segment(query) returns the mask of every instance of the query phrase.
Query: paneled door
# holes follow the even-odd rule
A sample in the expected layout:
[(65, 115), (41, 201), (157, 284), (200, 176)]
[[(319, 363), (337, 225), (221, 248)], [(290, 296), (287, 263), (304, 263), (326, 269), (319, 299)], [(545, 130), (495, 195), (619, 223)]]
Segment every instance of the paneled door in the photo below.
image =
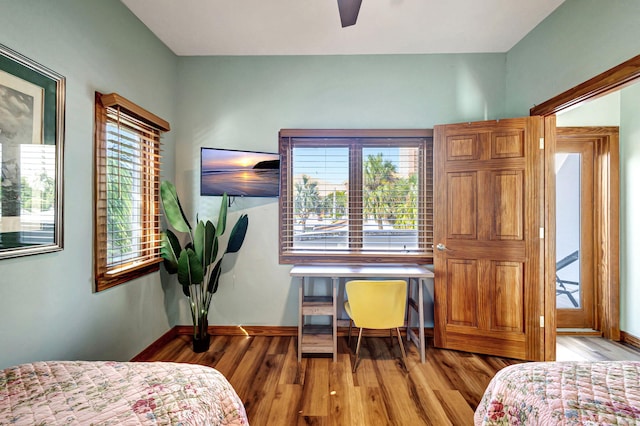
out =
[(435, 312), (435, 346), (445, 348), (527, 360), (544, 360), (544, 243), (544, 158), (541, 138), (544, 134), (544, 121), (539, 116), (494, 121), (434, 126), (434, 216)]

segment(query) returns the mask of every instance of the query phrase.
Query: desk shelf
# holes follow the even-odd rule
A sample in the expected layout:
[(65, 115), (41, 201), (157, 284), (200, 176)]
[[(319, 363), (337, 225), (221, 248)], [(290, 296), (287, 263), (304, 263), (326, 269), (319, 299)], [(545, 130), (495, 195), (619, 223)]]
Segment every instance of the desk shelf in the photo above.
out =
[(333, 353), (333, 340), (332, 325), (304, 325), (302, 333), (302, 348), (304, 353)]
[(302, 315), (333, 315), (334, 307), (334, 302), (332, 296), (304, 296), (302, 304)]
[[(318, 354), (323, 353), (332, 354), (335, 362), (337, 359), (337, 320), (336, 316), (337, 308), (337, 280), (332, 280), (332, 290), (330, 295), (316, 296), (311, 296), (305, 295), (305, 280), (303, 277), (300, 282), (299, 293), (299, 311), (298, 334), (298, 361), (301, 361), (302, 353), (309, 353)], [(329, 318), (330, 324), (326, 325), (306, 324), (305, 317), (324, 316)], [(313, 286), (313, 280), (310, 280), (306, 285)]]

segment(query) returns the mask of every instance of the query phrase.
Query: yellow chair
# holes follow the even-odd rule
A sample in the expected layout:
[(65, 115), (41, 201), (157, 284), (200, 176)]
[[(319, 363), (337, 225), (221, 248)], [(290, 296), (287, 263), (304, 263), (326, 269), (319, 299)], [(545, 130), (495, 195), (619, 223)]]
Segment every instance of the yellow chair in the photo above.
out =
[(359, 353), (363, 329), (396, 329), (404, 366), (407, 371), (406, 356), (399, 328), (404, 325), (405, 314), (407, 299), (407, 283), (402, 280), (385, 280), (381, 281), (353, 280), (345, 284), (348, 301), (344, 304), (346, 312), (350, 318), (349, 333), (349, 344), (350, 346), (352, 322), (360, 329), (356, 348), (353, 372), (355, 372), (359, 361)]

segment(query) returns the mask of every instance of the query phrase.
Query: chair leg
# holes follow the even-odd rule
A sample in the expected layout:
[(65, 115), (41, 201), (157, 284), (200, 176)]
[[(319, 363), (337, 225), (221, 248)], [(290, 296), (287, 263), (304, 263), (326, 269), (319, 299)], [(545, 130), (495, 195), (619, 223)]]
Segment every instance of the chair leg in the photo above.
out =
[(348, 338), (348, 346), (351, 350), (351, 341), (352, 329), (353, 321), (351, 318), (349, 321)]
[(361, 339), (363, 330), (361, 327), (359, 330), (359, 334), (357, 344), (355, 355), (355, 359), (353, 368), (352, 372), (355, 373), (359, 362), (359, 352), (361, 344)]
[(406, 371), (408, 372), (408, 368), (406, 358), (406, 354), (403, 343), (402, 342), (401, 334), (399, 328), (396, 328), (398, 340), (402, 355), (403, 364)]

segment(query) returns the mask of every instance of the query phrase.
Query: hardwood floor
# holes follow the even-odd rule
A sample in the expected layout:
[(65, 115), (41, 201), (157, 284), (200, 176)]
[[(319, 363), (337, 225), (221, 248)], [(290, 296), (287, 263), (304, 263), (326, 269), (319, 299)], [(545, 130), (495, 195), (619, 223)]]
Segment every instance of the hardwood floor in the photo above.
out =
[[(501, 358), (433, 348), (429, 338), (425, 365), (421, 364), (416, 346), (406, 344), (408, 372), (403, 369), (397, 342), (392, 345), (389, 338), (369, 337), (364, 339), (361, 351), (362, 359), (356, 373), (352, 373), (353, 352), (348, 349), (346, 337), (339, 337), (339, 360), (333, 364), (331, 357), (304, 357), (298, 367), (296, 337), (236, 336), (213, 336), (209, 351), (201, 354), (192, 353), (189, 335), (179, 335), (167, 343), (158, 347), (155, 353), (146, 356), (145, 360), (197, 363), (214, 367), (227, 377), (244, 403), (251, 426), (270, 425), (473, 425), (473, 413), (488, 383), (499, 369), (519, 361)], [(569, 336), (558, 336), (558, 346), (563, 348), (563, 358), (590, 359), (595, 360), (640, 357), (640, 353), (623, 345), (598, 339)]]
[(631, 346), (597, 337), (589, 336), (557, 336), (556, 357), (556, 361), (586, 361), (631, 360), (640, 361), (640, 350)]
[(406, 344), (408, 373), (403, 369), (397, 342), (392, 346), (390, 339), (381, 337), (365, 337), (361, 350), (361, 360), (356, 373), (352, 373), (353, 352), (348, 349), (346, 337), (339, 337), (339, 360), (333, 364), (331, 357), (304, 357), (298, 369), (296, 337), (265, 337), (213, 336), (209, 352), (196, 354), (191, 351), (190, 335), (179, 335), (147, 359), (149, 360), (197, 363), (214, 367), (227, 377), (244, 403), (251, 426), (270, 425), (469, 425), (473, 423), (473, 413), (487, 385), (496, 371), (517, 361), (428, 347), (425, 365), (420, 363), (419, 354), (415, 346)]

